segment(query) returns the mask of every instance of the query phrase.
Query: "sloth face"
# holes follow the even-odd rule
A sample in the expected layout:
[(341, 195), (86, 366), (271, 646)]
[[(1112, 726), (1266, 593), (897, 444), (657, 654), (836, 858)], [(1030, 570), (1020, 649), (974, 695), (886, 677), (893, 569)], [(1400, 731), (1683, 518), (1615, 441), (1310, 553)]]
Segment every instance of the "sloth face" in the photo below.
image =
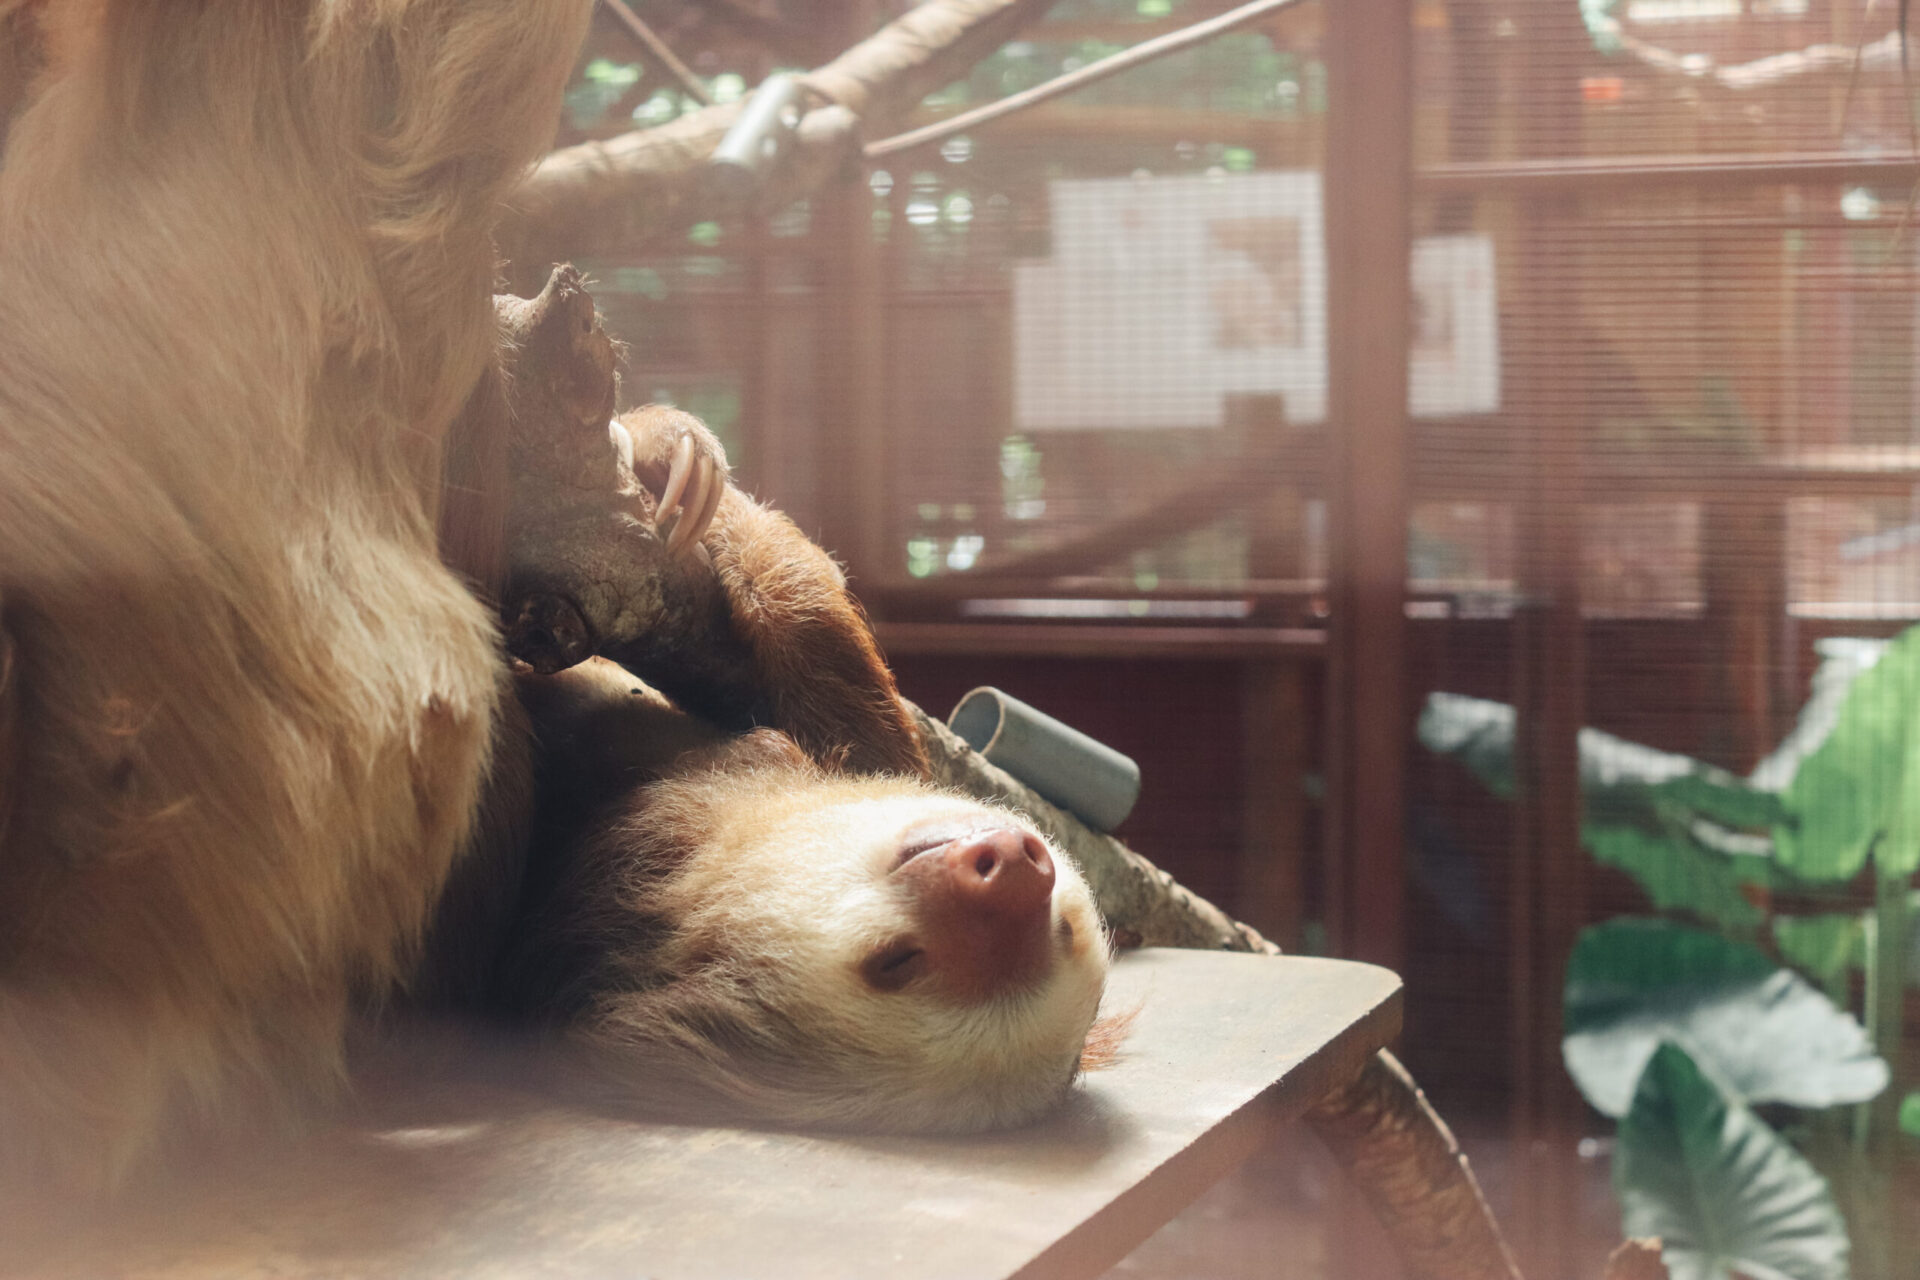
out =
[[(673, 873), (651, 883), (632, 906), (670, 924), (666, 941), (648, 959), (655, 980), (644, 990), (607, 997), (593, 1019), (595, 1037), (616, 1054), (636, 1052), (765, 1119), (897, 1131), (968, 1131), (1026, 1122), (1061, 1099), (1074, 1077), (1099, 1005), (1108, 966), (1108, 941), (1086, 884), (1072, 865), (1014, 814), (913, 784), (794, 775), (743, 804), (734, 779), (726, 806), (700, 805), (714, 825)], [(667, 804), (689, 813), (699, 779), (668, 783)]]

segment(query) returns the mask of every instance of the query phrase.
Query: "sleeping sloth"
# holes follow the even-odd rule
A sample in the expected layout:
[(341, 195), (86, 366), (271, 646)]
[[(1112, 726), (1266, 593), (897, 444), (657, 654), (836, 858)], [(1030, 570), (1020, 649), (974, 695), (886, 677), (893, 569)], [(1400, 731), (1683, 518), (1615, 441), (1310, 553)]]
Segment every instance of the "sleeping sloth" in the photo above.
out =
[(605, 1089), (676, 1110), (735, 1111), (763, 1120), (887, 1130), (962, 1131), (1022, 1123), (1059, 1101), (1075, 1075), (1101, 995), (1109, 951), (1089, 890), (1073, 867), (1015, 815), (899, 777), (841, 776), (808, 759), (786, 735), (766, 728), (726, 738), (672, 709), (615, 665), (595, 661), (553, 677), (525, 676), (520, 683), (542, 745), (538, 862), (523, 889), (523, 908), (494, 983), (509, 1009), (560, 1025), (582, 1047)]
[[(1108, 969), (1108, 936), (1080, 873), (1016, 814), (928, 786), (918, 738), (837, 567), (788, 521), (729, 487), (720, 445), (687, 414), (648, 408), (613, 425), (613, 448), (677, 523), (665, 537), (723, 597), (697, 655), (633, 648), (622, 654), (673, 701), (615, 662), (597, 658), (551, 675), (520, 670), (516, 688), (534, 752), (532, 829), (455, 882), (428, 952), (436, 983), (502, 1013), (558, 1030), (576, 1049), (592, 1093), (668, 1113), (891, 1131), (969, 1131), (1026, 1122), (1061, 1100), (1081, 1066)], [(474, 912), (473, 904), (512, 886), (511, 909)], [(474, 969), (475, 933), (497, 943)]]

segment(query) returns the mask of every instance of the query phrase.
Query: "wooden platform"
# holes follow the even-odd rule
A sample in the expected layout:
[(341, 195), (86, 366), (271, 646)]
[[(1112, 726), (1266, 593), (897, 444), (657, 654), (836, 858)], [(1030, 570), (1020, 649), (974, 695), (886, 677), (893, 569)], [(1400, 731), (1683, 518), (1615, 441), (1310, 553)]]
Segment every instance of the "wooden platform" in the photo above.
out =
[(1086, 1078), (1062, 1112), (1022, 1132), (961, 1140), (870, 1138), (660, 1125), (579, 1112), (511, 1084), (478, 1053), (449, 1070), (442, 1056), (373, 1087), (356, 1120), (276, 1151), (258, 1151), (141, 1191), (111, 1214), (0, 1214), (0, 1274), (89, 1277), (626, 1277), (931, 1278), (1093, 1275), (1110, 1266), (1386, 1042), (1399, 1028), (1399, 979), (1385, 970), (1341, 961), (1147, 950), (1117, 964), (1107, 1010), (1139, 1009), (1120, 1063)]

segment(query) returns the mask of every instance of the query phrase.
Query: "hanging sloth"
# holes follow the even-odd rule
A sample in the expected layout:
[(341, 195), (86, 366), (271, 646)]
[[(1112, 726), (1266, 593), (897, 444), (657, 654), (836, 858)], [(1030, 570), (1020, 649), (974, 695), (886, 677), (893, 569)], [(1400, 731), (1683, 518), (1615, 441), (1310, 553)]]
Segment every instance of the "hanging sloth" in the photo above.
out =
[[(110, 1184), (176, 1125), (240, 1120), (338, 1088), (349, 1021), (402, 989), (554, 1025), (625, 1098), (677, 1108), (699, 1096), (753, 1116), (903, 1128), (966, 1128), (1027, 1117), (1065, 1089), (1093, 1018), (1106, 958), (1101, 926), (1074, 871), (1015, 818), (927, 789), (912, 727), (834, 565), (787, 523), (727, 488), (722, 459), (686, 421), (656, 416), (612, 427), (610, 390), (551, 387), (606, 444), (590, 467), (619, 481), (614, 512), (682, 594), (672, 623), (608, 644), (598, 599), (563, 598), (510, 554), (520, 455), (505, 435), (514, 351), (501, 346), (489, 231), (499, 204), (547, 142), (587, 15), (586, 0), (0, 1), (1, 66), (36, 68), (25, 91), (9, 84), (0, 180), (0, 1170), (82, 1186)], [(662, 692), (637, 695), (613, 666), (557, 671), (601, 651)], [(495, 607), (505, 602), (511, 649), (548, 673), (508, 674)], [(679, 515), (663, 538), (642, 516)]]

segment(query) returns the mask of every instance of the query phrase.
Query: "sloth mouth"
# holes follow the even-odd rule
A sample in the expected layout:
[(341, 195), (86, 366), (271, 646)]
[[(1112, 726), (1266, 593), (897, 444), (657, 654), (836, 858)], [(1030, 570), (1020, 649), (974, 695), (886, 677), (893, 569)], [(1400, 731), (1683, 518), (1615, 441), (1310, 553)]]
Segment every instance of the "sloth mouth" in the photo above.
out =
[(1006, 830), (1014, 831), (1025, 837), (1031, 837), (1030, 828), (1005, 821), (949, 820), (908, 829), (901, 837), (902, 843), (890, 868), (890, 873), (897, 871), (926, 854), (940, 850), (975, 835)]
[(944, 848), (977, 828), (971, 825), (943, 824), (939, 828), (910, 831), (904, 837), (902, 846), (896, 857), (891, 870), (896, 871), (915, 859), (927, 853)]

